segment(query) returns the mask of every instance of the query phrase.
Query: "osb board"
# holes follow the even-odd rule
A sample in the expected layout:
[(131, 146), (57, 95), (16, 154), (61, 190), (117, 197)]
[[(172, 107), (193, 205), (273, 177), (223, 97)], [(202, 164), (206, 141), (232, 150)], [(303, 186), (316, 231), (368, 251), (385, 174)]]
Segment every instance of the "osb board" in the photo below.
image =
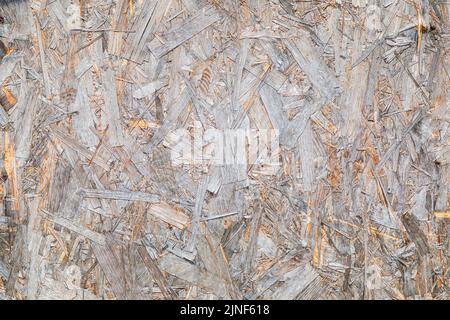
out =
[[(2, 155), (0, 229), (0, 299), (449, 299), (449, 261), (449, 140), (449, 1), (415, 0), (351, 0), (298, 1), (280, 0), (208, 1), (194, 0), (142, 0), (2, 1), (0, 7), (2, 107), (0, 113)], [(273, 162), (241, 163), (222, 161), (210, 153), (210, 140), (180, 140), (176, 129), (184, 129), (188, 138), (209, 133), (278, 132), (271, 146)], [(173, 150), (185, 144), (197, 154), (199, 150), (211, 156), (205, 160), (173, 158)], [(252, 157), (246, 144), (225, 146), (225, 157)], [(250, 133), (247, 144), (256, 139)]]

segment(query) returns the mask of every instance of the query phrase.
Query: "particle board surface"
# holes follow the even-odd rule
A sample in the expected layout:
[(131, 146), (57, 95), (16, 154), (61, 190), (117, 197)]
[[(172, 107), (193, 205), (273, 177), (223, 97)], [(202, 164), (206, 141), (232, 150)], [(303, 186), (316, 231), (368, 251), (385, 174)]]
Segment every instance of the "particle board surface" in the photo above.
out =
[(339, 299), (449, 299), (450, 201), (450, 114), (449, 103), (450, 3), (446, 1), (416, 0), (334, 0), (312, 1), (278, 0), (71, 0), (1, 0), (0, 9), (0, 299)]

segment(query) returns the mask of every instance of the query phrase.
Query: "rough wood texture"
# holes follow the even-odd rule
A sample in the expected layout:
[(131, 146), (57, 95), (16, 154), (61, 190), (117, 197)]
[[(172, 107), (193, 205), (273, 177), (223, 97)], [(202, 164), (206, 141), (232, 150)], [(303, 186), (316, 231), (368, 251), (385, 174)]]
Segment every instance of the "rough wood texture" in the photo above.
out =
[(1, 0), (0, 5), (0, 148), (0, 299), (449, 299), (450, 271), (450, 114), (449, 104), (450, 2), (435, 0), (334, 0), (312, 1), (276, 0), (59, 0)]

